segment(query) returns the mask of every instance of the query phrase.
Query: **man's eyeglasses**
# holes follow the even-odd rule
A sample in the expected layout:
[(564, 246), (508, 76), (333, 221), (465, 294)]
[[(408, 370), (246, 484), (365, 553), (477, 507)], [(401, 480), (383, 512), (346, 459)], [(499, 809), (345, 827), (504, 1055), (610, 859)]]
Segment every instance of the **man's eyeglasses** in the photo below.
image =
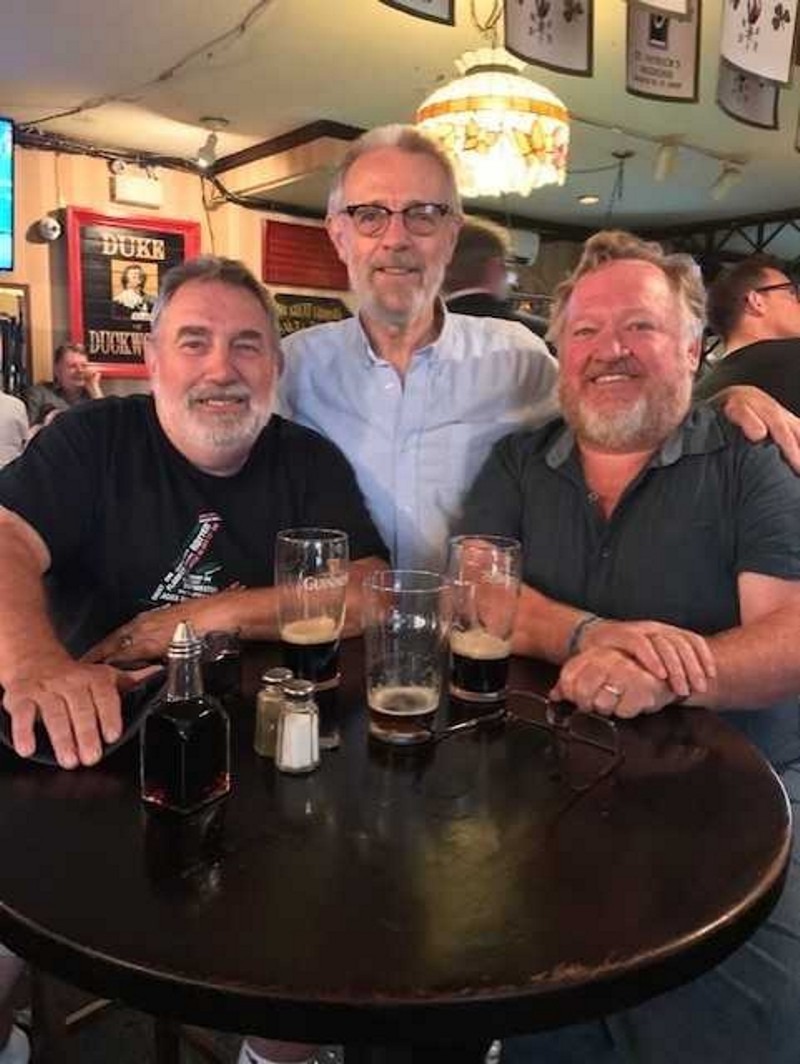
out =
[(387, 230), (392, 215), (400, 215), (408, 232), (416, 236), (430, 236), (439, 230), (444, 219), (451, 211), (450, 205), (439, 203), (413, 203), (406, 207), (396, 211), (382, 205), (374, 204), (358, 204), (346, 206), (340, 213), (346, 213), (351, 219), (358, 233), (366, 237), (379, 237)]
[(766, 292), (784, 290), (791, 290), (796, 300), (800, 301), (800, 282), (796, 281), (786, 281), (772, 284), (754, 287), (753, 291), (760, 292)]

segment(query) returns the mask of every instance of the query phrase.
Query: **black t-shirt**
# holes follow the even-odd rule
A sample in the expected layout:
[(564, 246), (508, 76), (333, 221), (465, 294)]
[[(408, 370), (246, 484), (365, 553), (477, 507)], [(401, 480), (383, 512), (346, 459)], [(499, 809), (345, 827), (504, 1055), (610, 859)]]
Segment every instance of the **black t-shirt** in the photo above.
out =
[(704, 374), (695, 385), (695, 397), (701, 399), (711, 398), (724, 388), (734, 385), (751, 385), (759, 387), (796, 415), (800, 415), (800, 338), (790, 338), (759, 341), (734, 351), (724, 357)]
[(0, 472), (0, 503), (19, 514), (40, 533), (51, 553), (51, 567), (47, 577), (53, 621), (59, 634), (73, 653), (80, 653), (140, 611), (234, 587), (271, 586), (276, 532), (287, 527), (307, 526), (343, 529), (349, 534), (351, 559), (387, 554), (365, 507), (350, 467), (337, 447), (317, 434), (274, 415), (258, 439), (244, 467), (235, 476), (217, 477), (198, 470), (173, 447), (161, 430), (150, 396), (104, 399), (63, 414), (38, 434), (18, 461)]

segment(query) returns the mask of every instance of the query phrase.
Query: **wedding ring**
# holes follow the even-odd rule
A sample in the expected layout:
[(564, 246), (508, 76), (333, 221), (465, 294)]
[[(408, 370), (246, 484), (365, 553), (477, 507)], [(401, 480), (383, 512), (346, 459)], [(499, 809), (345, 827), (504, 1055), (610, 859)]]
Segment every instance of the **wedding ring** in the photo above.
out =
[(132, 635), (128, 633), (124, 633), (120, 638), (119, 643), (119, 647), (121, 650), (125, 650), (129, 648), (133, 645), (134, 640)]
[(619, 700), (623, 697), (624, 691), (621, 689), (609, 683), (603, 683), (600, 688), (606, 691)]

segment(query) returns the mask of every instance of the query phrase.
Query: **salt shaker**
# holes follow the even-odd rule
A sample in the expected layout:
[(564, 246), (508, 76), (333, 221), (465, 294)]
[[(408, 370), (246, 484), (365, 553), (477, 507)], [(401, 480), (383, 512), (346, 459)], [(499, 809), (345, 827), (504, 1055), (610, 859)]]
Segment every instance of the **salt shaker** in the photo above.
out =
[(312, 772), (319, 764), (319, 724), (318, 711), (314, 698), (314, 685), (311, 681), (300, 679), (290, 679), (283, 684), (284, 704), (278, 724), (276, 751), (276, 767), (283, 772), (298, 774)]
[(268, 670), (261, 675), (261, 686), (256, 697), (256, 717), (254, 741), (254, 751), (262, 757), (275, 758), (278, 722), (284, 703), (282, 685), (293, 677), (291, 670), (283, 667), (276, 667)]

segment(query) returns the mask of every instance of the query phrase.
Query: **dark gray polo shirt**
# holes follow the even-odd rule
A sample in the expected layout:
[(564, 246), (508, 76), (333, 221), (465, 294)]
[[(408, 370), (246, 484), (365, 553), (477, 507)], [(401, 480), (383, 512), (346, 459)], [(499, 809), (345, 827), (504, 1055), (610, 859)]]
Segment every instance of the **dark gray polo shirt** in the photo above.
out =
[[(510, 535), (523, 541), (523, 580), (552, 598), (614, 619), (656, 619), (709, 635), (739, 624), (737, 575), (746, 571), (788, 579), (800, 579), (800, 482), (771, 443), (753, 445), (711, 407), (697, 405), (628, 488), (608, 521), (594, 495), (586, 485), (572, 432), (559, 419), (534, 432), (518, 432), (499, 440), (469, 493), (461, 531)], [(735, 714), (738, 724), (751, 714)]]

